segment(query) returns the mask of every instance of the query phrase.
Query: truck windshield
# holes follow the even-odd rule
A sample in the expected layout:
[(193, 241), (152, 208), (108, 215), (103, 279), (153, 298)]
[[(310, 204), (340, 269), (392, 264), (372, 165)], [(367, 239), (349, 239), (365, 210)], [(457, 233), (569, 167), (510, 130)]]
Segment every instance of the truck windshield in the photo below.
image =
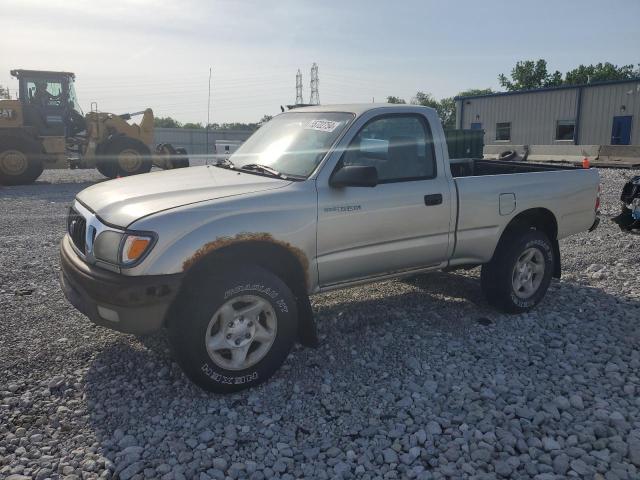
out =
[(300, 177), (306, 177), (310, 175), (345, 128), (348, 123), (354, 118), (354, 114), (343, 112), (288, 112), (277, 116), (264, 125), (249, 138), (230, 158), (236, 168), (241, 168), (245, 165), (256, 164), (267, 166), (287, 176)]

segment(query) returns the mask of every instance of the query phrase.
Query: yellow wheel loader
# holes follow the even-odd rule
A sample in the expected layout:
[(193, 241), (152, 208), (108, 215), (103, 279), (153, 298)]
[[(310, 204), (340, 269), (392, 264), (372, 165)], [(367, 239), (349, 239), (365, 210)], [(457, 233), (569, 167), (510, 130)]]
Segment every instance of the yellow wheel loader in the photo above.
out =
[[(153, 146), (154, 118), (152, 110), (119, 115), (97, 111), (96, 103), (92, 104), (91, 112), (84, 115), (78, 103), (74, 87), (75, 74), (68, 72), (61, 72), (26, 70), (12, 70), (10, 74), (19, 80), (19, 100), (0, 100), (0, 184), (11, 185), (33, 183), (45, 168), (97, 168), (105, 177), (113, 178), (149, 172), (153, 165), (164, 169), (186, 167), (189, 163), (186, 151), (168, 144)], [(137, 124), (128, 122), (134, 115), (142, 115), (142, 120)]]

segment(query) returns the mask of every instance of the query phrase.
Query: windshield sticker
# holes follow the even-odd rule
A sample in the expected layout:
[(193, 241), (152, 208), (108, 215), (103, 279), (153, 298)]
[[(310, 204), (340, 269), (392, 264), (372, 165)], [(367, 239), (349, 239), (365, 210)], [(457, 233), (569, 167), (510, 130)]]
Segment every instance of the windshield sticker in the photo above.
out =
[(316, 130), (326, 132), (332, 132), (336, 129), (340, 122), (333, 121), (327, 120), (313, 120), (304, 128), (307, 129)]

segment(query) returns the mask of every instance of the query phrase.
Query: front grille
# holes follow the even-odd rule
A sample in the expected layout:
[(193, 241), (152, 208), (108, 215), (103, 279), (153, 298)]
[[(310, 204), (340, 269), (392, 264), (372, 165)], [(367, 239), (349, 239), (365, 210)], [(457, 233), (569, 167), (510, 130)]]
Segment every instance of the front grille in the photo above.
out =
[(67, 220), (67, 230), (74, 244), (82, 253), (86, 253), (86, 222), (85, 218), (72, 208), (70, 208)]

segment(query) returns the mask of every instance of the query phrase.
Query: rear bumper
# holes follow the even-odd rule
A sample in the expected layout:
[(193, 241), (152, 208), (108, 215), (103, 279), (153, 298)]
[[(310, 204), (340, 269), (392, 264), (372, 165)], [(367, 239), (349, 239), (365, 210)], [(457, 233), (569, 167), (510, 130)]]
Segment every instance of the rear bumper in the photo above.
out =
[(61, 267), (60, 282), (65, 295), (72, 305), (85, 315), (95, 324), (126, 333), (143, 334), (154, 332), (162, 327), (168, 310), (178, 292), (182, 282), (183, 274), (132, 277), (110, 272), (87, 264), (77, 255), (70, 244), (69, 236), (65, 235), (60, 246)]

